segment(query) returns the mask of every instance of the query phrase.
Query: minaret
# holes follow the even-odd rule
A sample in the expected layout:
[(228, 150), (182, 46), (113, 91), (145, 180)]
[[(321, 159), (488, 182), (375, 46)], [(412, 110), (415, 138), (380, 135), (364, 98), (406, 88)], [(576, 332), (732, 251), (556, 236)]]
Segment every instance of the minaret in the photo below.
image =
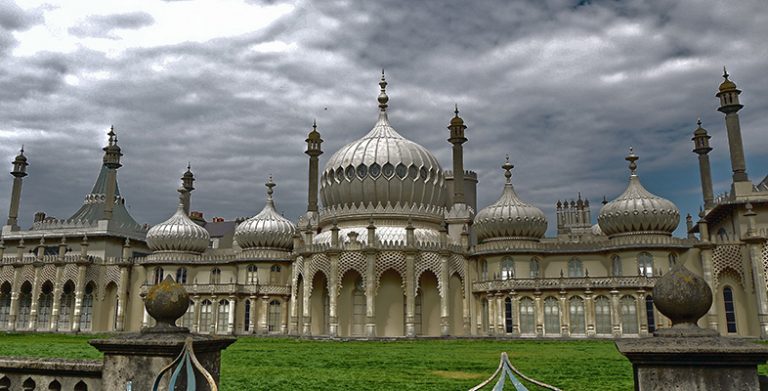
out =
[(306, 140), (307, 148), (305, 152), (309, 157), (308, 199), (307, 212), (318, 212), (318, 185), (319, 157), (323, 152), (321, 149), (321, 145), (323, 141), (320, 134), (317, 130), (316, 120), (313, 124), (312, 130), (308, 135)]
[(466, 127), (463, 120), (459, 115), (457, 104), (455, 107), (455, 116), (451, 119), (450, 124), (447, 128), (450, 130), (450, 137), (448, 140), (453, 146), (453, 191), (454, 189), (453, 200), (453, 204), (465, 204), (464, 181), (463, 148), (462, 144), (466, 142), (465, 131)]
[[(739, 95), (741, 91), (737, 89), (736, 84), (728, 79), (729, 76), (724, 66), (724, 72), (723, 76), (725, 80), (720, 84), (718, 93), (716, 95), (720, 100), (720, 106), (717, 110), (725, 114), (725, 118), (733, 175), (733, 180), (734, 184), (738, 182), (749, 182), (746, 170), (745, 158), (741, 134), (738, 112), (744, 106), (739, 103)], [(751, 183), (749, 189), (751, 192)]]
[(191, 192), (195, 189), (193, 185), (195, 180), (194, 175), (191, 171), (191, 164), (188, 164), (186, 172), (181, 176), (182, 186), (177, 190), (180, 194), (180, 199), (183, 206), (184, 211), (189, 217), (190, 210), (191, 196)]
[(117, 144), (117, 137), (112, 126), (108, 134), (109, 138), (107, 146), (103, 148), (104, 153), (103, 164), (108, 168), (107, 177), (104, 212), (103, 219), (107, 220), (111, 220), (115, 203), (116, 183), (116, 171), (121, 167), (120, 158), (122, 155), (120, 147)]
[(18, 221), (17, 221), (20, 203), (23, 177), (27, 176), (26, 167), (28, 166), (27, 159), (24, 155), (24, 150), (22, 146), (19, 154), (15, 158), (13, 162), (13, 170), (11, 174), (14, 178), (12, 188), (12, 193), (11, 197), (7, 223), (11, 230), (18, 230)]
[(702, 192), (705, 208), (708, 210), (712, 208), (713, 204), (713, 186), (712, 182), (710, 162), (708, 154), (712, 149), (709, 144), (710, 137), (705, 129), (701, 125), (702, 123), (700, 119), (697, 122), (698, 127), (694, 130), (692, 140), (694, 143), (694, 147), (693, 152), (699, 155), (699, 165), (701, 181)]

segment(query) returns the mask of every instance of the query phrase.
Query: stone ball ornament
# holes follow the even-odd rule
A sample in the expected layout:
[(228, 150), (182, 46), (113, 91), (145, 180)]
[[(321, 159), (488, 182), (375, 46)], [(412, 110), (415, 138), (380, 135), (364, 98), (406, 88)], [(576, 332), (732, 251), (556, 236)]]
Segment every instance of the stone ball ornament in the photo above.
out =
[(659, 311), (671, 320), (672, 324), (671, 328), (657, 330), (655, 336), (710, 336), (717, 335), (717, 331), (709, 329), (702, 329), (697, 324), (698, 320), (708, 313), (713, 301), (711, 289), (704, 279), (689, 271), (682, 263), (678, 263), (672, 270), (657, 281), (653, 289), (654, 304)]
[(145, 298), (145, 306), (149, 315), (156, 320), (156, 325), (141, 331), (145, 332), (188, 332), (188, 328), (176, 326), (176, 321), (186, 313), (189, 305), (189, 296), (183, 286), (175, 281), (169, 274), (162, 282), (151, 287), (148, 291)]

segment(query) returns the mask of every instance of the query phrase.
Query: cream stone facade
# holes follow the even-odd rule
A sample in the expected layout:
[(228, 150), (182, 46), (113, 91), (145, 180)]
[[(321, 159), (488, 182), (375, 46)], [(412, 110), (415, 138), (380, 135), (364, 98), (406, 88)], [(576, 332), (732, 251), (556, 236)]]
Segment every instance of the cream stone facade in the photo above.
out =
[(725, 120), (734, 175), (730, 192), (714, 197), (709, 162), (709, 136), (700, 124), (692, 136), (699, 161), (704, 205), (697, 223), (688, 215), (686, 238), (673, 237), (681, 216), (675, 204), (644, 189), (638, 174), (638, 156), (630, 149), (628, 187), (616, 200), (604, 201), (594, 223), (589, 200), (557, 201), (556, 236), (546, 237), (548, 221), (542, 210), (520, 199), (513, 186), (510, 158), (502, 166), (506, 182), (496, 203), (477, 210), (477, 174), (464, 168), (465, 125), (457, 109), (446, 134), (452, 147), (451, 170), (444, 169), (430, 151), (404, 137), (390, 124), (385, 76), (380, 81), (378, 120), (366, 135), (335, 152), (320, 169), (323, 140), (315, 125), (307, 137), (308, 185), (307, 212), (295, 223), (276, 213), (272, 178), (268, 181), (265, 208), (250, 218), (228, 225), (204, 221), (189, 208), (195, 178), (189, 169), (183, 174), (178, 210), (166, 221), (150, 228), (137, 224), (125, 207), (116, 180), (122, 152), (111, 129), (98, 179), (81, 207), (70, 219), (58, 220), (37, 215), (31, 228), (22, 230), (16, 221), (28, 162), (23, 150), (13, 162), (12, 198), (0, 248), (0, 330), (69, 331), (135, 331), (151, 322), (141, 302), (148, 287), (171, 275), (191, 293), (191, 306), (181, 322), (195, 332), (223, 334), (281, 334), (344, 337), (455, 336), (563, 337), (638, 337), (670, 323), (653, 308), (652, 289), (657, 279), (680, 262), (713, 286), (714, 302), (703, 324), (725, 335), (768, 337), (768, 178), (756, 185), (748, 180), (738, 119), (740, 92), (726, 74), (717, 94)]

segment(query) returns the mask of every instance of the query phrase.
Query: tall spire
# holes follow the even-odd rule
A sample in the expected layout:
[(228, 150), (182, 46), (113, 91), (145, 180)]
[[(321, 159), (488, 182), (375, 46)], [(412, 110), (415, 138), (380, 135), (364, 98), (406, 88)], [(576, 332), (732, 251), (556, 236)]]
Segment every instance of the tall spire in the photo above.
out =
[(191, 205), (191, 192), (195, 189), (193, 184), (195, 180), (193, 172), (191, 172), (191, 163), (192, 162), (188, 163), (186, 172), (184, 172), (181, 178), (182, 186), (177, 190), (180, 194), (181, 203), (183, 207), (184, 212), (189, 216)]
[(108, 145), (103, 148), (104, 153), (103, 162), (104, 166), (108, 168), (107, 177), (104, 212), (103, 215), (103, 219), (107, 220), (111, 220), (115, 203), (116, 183), (116, 170), (121, 167), (120, 158), (122, 156), (121, 149), (117, 144), (117, 137), (113, 126), (111, 126), (108, 135)]
[(386, 93), (386, 87), (388, 83), (385, 79), (384, 69), (382, 69), (381, 78), (379, 83), (380, 89), (380, 93), (378, 97), (379, 106), (381, 113), (385, 113), (388, 106), (388, 101), (389, 99)]
[(699, 156), (699, 166), (703, 199), (704, 203), (706, 209), (710, 209), (713, 205), (713, 190), (711, 174), (711, 169), (708, 154), (712, 149), (710, 146), (709, 141), (710, 137), (707, 132), (702, 126), (700, 117), (697, 121), (697, 128), (694, 130), (692, 140), (694, 143), (694, 147), (693, 152)]
[(453, 145), (452, 149), (453, 167), (453, 204), (466, 204), (465, 187), (465, 180), (463, 158), (463, 148), (462, 144), (467, 141), (465, 134), (466, 127), (463, 120), (459, 115), (458, 105), (455, 104), (454, 116), (451, 120), (449, 126), (447, 127), (450, 131), (450, 137), (446, 140)]
[(24, 146), (22, 145), (19, 153), (12, 162), (13, 166), (13, 170), (10, 174), (14, 177), (13, 182), (12, 191), (8, 215), (8, 219), (6, 225), (11, 227), (12, 230), (18, 229), (18, 221), (17, 221), (19, 210), (21, 193), (23, 178), (28, 175), (26, 171), (28, 164), (26, 156), (24, 154)]
[(308, 197), (307, 212), (318, 212), (319, 162), (319, 157), (323, 152), (321, 148), (323, 141), (320, 134), (317, 130), (317, 123), (315, 119), (313, 122), (312, 129), (309, 133), (306, 139), (307, 148), (305, 152), (309, 157)]
[(746, 165), (741, 133), (738, 111), (743, 108), (739, 101), (739, 96), (741, 92), (737, 87), (735, 83), (728, 79), (729, 75), (724, 67), (723, 81), (720, 85), (716, 94), (720, 101), (719, 111), (725, 114), (725, 118), (729, 147), (730, 156), (733, 174), (732, 175), (733, 183), (741, 182), (745, 182), (745, 185), (734, 186), (739, 193), (748, 193), (752, 191), (752, 185), (749, 181), (746, 170)]

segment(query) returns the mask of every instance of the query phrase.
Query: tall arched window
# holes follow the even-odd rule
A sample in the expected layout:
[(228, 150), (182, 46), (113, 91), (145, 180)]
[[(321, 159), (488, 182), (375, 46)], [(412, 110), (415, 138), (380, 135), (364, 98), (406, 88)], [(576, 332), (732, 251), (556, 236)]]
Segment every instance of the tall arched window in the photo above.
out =
[(533, 334), (535, 331), (535, 315), (534, 302), (531, 298), (527, 297), (521, 298), (519, 303), (520, 323), (520, 330), (521, 334)]
[(501, 262), (501, 279), (506, 280), (514, 278), (515, 273), (514, 272), (514, 263), (512, 258), (504, 258)]
[(229, 333), (228, 321), (229, 323), (230, 301), (226, 300), (219, 301), (218, 312), (217, 333)]
[(610, 299), (605, 296), (597, 296), (594, 302), (595, 308), (595, 312), (596, 334), (611, 334), (612, 330), (611, 311), (611, 306)]
[(737, 333), (736, 322), (735, 309), (734, 305), (733, 292), (730, 286), (726, 286), (723, 290), (724, 305), (727, 330), (728, 333)]
[(60, 331), (66, 331), (71, 330), (72, 324), (72, 316), (75, 300), (75, 284), (69, 279), (64, 285), (62, 293), (60, 298), (59, 319), (58, 327)]
[(269, 304), (267, 324), (268, 322), (268, 332), (279, 332), (281, 328), (282, 319), (281, 318), (281, 303), (277, 300), (272, 300)]
[(47, 390), (50, 391), (61, 391), (62, 389), (61, 383), (56, 380), (54, 380), (50, 383), (49, 384)]
[(193, 331), (193, 327), (195, 318), (195, 305), (194, 301), (190, 300), (189, 302), (189, 306), (187, 310), (183, 316), (181, 322), (183, 326), (188, 328)]
[(584, 277), (584, 272), (583, 268), (582, 261), (577, 258), (571, 258), (568, 263), (568, 277)]
[(211, 332), (210, 327), (212, 306), (212, 302), (206, 298), (201, 304), (200, 308), (199, 323), (198, 328), (200, 333), (207, 333)]
[(26, 281), (22, 284), (19, 296), (19, 306), (16, 325), (16, 329), (29, 329), (29, 320), (31, 308), (32, 298), (32, 287), (30, 282)]
[(544, 299), (544, 331), (545, 335), (561, 335), (560, 319), (560, 315), (559, 300), (556, 298), (551, 296)]
[(623, 334), (637, 334), (638, 332), (637, 308), (633, 297), (627, 295), (622, 297), (620, 300), (621, 324)]
[(506, 333), (512, 333), (514, 329), (513, 326), (512, 300), (507, 296), (504, 301), (505, 305), (505, 329)]
[(179, 267), (176, 271), (176, 282), (180, 284), (186, 284), (187, 282), (187, 269), (184, 267)]
[(247, 266), (246, 273), (246, 278), (247, 284), (249, 284), (253, 285), (258, 284), (258, 269), (256, 265), (252, 265), (252, 264)]
[(153, 272), (153, 284), (156, 285), (162, 282), (162, 281), (164, 277), (164, 272), (162, 267), (155, 267), (154, 271)]
[(488, 280), (488, 265), (486, 260), (482, 259), (481, 261), (480, 259), (480, 277), (482, 281), (484, 281)]
[(539, 278), (540, 276), (540, 261), (536, 258), (532, 258), (530, 261), (529, 265), (530, 271), (530, 278)]
[(653, 276), (653, 258), (651, 254), (646, 252), (643, 252), (638, 255), (638, 268), (640, 275), (651, 277)]
[(622, 267), (621, 258), (617, 255), (613, 255), (611, 258), (611, 275), (615, 277), (619, 277), (622, 276)]
[(678, 260), (678, 255), (675, 253), (669, 253), (668, 257), (669, 263), (669, 268), (670, 270), (677, 264)]
[(219, 284), (221, 281), (221, 270), (218, 268), (214, 268), (211, 270), (210, 277), (210, 283), (213, 284)]
[(249, 331), (250, 327), (251, 305), (251, 300), (245, 300), (244, 305), (243, 331)]
[(570, 298), (569, 303), (570, 327), (570, 333), (583, 335), (586, 331), (585, 324), (585, 312), (584, 301), (581, 297), (575, 296)]
[(281, 266), (276, 264), (270, 267), (270, 284), (277, 285), (282, 283), (281, 278)]
[(53, 286), (50, 281), (46, 281), (43, 285), (38, 300), (38, 307), (36, 328), (42, 330), (46, 330), (50, 328), (50, 324), (53, 305)]
[(95, 288), (95, 283), (91, 281), (86, 285), (85, 290), (82, 301), (81, 308), (80, 329), (83, 331), (89, 331), (92, 329), (93, 313), (93, 308)]
[(10, 313), (11, 295), (11, 286), (8, 282), (4, 282), (0, 288), (0, 329), (6, 329)]

